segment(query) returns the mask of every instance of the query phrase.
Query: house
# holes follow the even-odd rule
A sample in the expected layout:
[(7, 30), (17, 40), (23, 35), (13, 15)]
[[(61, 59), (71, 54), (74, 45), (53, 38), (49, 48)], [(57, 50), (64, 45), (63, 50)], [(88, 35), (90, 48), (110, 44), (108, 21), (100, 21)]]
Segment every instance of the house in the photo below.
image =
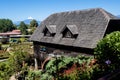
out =
[(0, 36), (5, 36), (16, 35), (20, 35), (21, 33), (21, 31), (19, 30), (14, 30), (10, 32), (0, 33)]
[(22, 34), (21, 33), (21, 31), (19, 30), (14, 30), (10, 32), (0, 33), (0, 42), (5, 43), (9, 41), (10, 36), (14, 36)]
[(93, 54), (93, 50), (96, 46), (99, 40), (101, 40), (105, 35), (110, 33), (114, 31), (120, 30), (120, 19), (108, 12), (103, 9), (99, 8), (97, 8), (93, 9), (81, 10), (76, 11), (72, 11), (57, 13), (51, 15), (41, 22), (40, 27), (37, 28), (31, 37), (30, 40), (33, 41), (34, 46), (34, 50), (35, 56), (38, 62), (39, 67), (41, 63), (48, 55), (52, 54), (57, 55), (59, 54), (60, 55), (75, 56), (79, 54), (91, 55)]

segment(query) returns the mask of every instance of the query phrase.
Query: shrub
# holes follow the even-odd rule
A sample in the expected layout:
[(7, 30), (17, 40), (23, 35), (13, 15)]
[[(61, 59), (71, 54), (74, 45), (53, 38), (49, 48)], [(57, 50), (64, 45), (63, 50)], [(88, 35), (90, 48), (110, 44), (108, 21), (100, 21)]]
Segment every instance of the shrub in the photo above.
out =
[(11, 64), (9, 65), (13, 66), (15, 72), (17, 72), (21, 71), (23, 66), (23, 62), (29, 62), (30, 58), (30, 54), (21, 50), (18, 50), (14, 52), (11, 52), (8, 60)]
[(106, 71), (105, 70), (109, 71), (114, 70), (120, 68), (120, 61), (119, 63), (120, 59), (120, 32), (119, 31), (115, 31), (117, 32), (114, 32), (108, 35), (104, 38), (98, 43), (96, 48), (95, 49), (95, 53), (94, 51), (95, 57), (98, 61), (98, 62), (100, 65), (102, 69), (102, 70)]
[(40, 70), (36, 71), (28, 71), (28, 76), (27, 74), (26, 80), (35, 80), (33, 79), (37, 80), (40, 80), (40, 76), (42, 72), (43, 71)]
[(10, 76), (14, 73), (14, 69), (11, 67), (9, 62), (5, 61), (6, 62), (0, 62), (0, 80), (8, 80)]
[(46, 69), (44, 74), (51, 76), (53, 76), (53, 77), (58, 79), (59, 80), (90, 80), (92, 76), (91, 75), (93, 71), (93, 68), (97, 66), (93, 66), (91, 63), (91, 62), (93, 59), (93, 57), (81, 56), (75, 57), (77, 58), (73, 57), (67, 57), (61, 56), (63, 57), (58, 57), (57, 59), (53, 59), (48, 62), (45, 68)]

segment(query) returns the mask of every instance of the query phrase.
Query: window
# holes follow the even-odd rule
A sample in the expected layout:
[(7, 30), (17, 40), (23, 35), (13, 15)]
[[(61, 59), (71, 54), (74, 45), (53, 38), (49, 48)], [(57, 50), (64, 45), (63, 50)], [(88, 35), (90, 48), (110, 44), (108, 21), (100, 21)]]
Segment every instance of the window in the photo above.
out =
[(63, 37), (68, 38), (73, 38), (73, 34), (66, 28), (63, 32)]
[(51, 37), (52, 35), (46, 27), (43, 33), (44, 33), (44, 36)]
[(64, 38), (77, 38), (78, 34), (77, 27), (74, 25), (66, 25), (62, 32)]
[(46, 25), (44, 31), (43, 29), (44, 36), (50, 37), (54, 37), (54, 36), (56, 33), (56, 25)]
[(72, 37), (72, 35), (70, 31), (67, 31), (65, 35), (65, 37), (70, 38)]
[(40, 53), (41, 51), (46, 52), (46, 47), (44, 46), (40, 46)]
[(44, 36), (50, 36), (50, 33), (47, 28), (46, 28), (44, 32)]

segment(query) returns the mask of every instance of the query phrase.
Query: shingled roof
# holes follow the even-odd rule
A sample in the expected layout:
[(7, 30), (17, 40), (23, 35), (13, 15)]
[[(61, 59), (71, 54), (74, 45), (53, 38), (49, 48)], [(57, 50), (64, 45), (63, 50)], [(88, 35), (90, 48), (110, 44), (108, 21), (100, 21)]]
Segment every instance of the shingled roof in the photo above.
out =
[[(109, 24), (110, 20), (116, 20), (117, 18), (113, 15), (106, 11), (100, 8), (97, 8), (93, 9), (82, 10), (66, 12), (56, 13), (51, 15), (45, 19), (35, 31), (31, 37), (30, 40), (39, 42), (44, 43), (56, 44), (60, 45), (69, 46), (77, 47), (88, 48), (92, 49), (92, 48), (96, 47), (97, 42), (101, 39), (103, 38), (106, 33), (107, 28)], [(66, 27), (70, 30), (72, 34), (78, 34), (77, 37), (78, 38), (63, 38), (62, 32), (65, 28)], [(56, 33), (55, 36), (51, 37), (48, 37), (44, 36), (43, 30), (44, 30), (46, 26), (51, 33)], [(49, 27), (50, 25), (54, 25), (54, 27)]]

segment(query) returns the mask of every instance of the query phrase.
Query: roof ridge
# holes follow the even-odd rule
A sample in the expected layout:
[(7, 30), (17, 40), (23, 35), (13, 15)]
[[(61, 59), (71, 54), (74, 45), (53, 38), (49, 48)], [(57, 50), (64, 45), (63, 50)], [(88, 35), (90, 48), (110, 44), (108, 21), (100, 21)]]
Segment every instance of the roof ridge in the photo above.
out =
[(99, 9), (105, 17), (105, 19), (106, 17), (108, 21), (111, 19), (109, 15), (108, 16), (108, 12), (107, 14), (106, 11), (101, 8)]
[(50, 15), (52, 15), (64, 13), (68, 13), (77, 12), (85, 12), (83, 11), (87, 12), (93, 10), (100, 10), (98, 9), (105, 10), (101, 8), (90, 8), (88, 9), (76, 10), (69, 11), (57, 12)]

